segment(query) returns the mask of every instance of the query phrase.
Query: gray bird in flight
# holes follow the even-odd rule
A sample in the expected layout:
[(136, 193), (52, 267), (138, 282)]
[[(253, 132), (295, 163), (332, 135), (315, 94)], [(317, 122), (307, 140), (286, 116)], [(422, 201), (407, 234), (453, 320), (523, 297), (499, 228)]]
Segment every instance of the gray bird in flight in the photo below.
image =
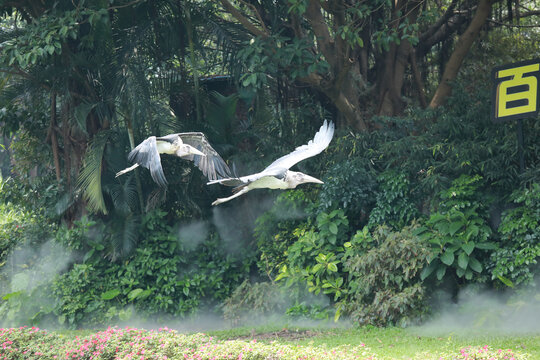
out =
[(134, 165), (118, 172), (115, 177), (117, 177), (135, 169), (140, 165), (150, 170), (151, 177), (159, 186), (164, 187), (168, 185), (162, 169), (160, 154), (167, 154), (176, 156), (193, 162), (210, 181), (232, 176), (229, 168), (225, 162), (217, 152), (211, 146), (203, 133), (197, 132), (188, 132), (186, 133), (177, 133), (161, 137), (151, 136), (143, 141), (128, 154), (128, 160), (135, 163)]
[(253, 189), (261, 188), (280, 189), (291, 189), (300, 184), (307, 183), (314, 183), (323, 184), (322, 181), (311, 176), (302, 173), (288, 170), (295, 164), (303, 160), (316, 155), (320, 153), (327, 148), (334, 134), (334, 126), (333, 121), (329, 123), (325, 120), (319, 131), (315, 134), (314, 139), (309, 141), (307, 145), (303, 145), (298, 147), (291, 153), (276, 160), (261, 172), (254, 174), (241, 177), (232, 177), (214, 180), (207, 183), (208, 185), (217, 183), (228, 186), (234, 186), (233, 195), (226, 198), (219, 198), (211, 204), (216, 205), (226, 202), (242, 195)]

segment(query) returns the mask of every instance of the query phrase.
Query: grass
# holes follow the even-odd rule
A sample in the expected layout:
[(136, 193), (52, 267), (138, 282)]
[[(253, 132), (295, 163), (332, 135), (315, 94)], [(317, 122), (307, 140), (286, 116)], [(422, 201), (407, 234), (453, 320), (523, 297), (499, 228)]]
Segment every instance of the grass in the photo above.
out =
[[(278, 338), (280, 343), (292, 343), (302, 346), (321, 346), (329, 349), (344, 345), (352, 345), (365, 344), (378, 359), (439, 359), (441, 355), (455, 353), (462, 349), (469, 347), (480, 348), (486, 345), (491, 349), (509, 349), (516, 350), (531, 359), (540, 359), (540, 332), (534, 333), (514, 335), (504, 334), (494, 329), (478, 331), (470, 330), (449, 331), (433, 330), (429, 331), (421, 328), (382, 328), (370, 327), (345, 329), (341, 328), (330, 329), (293, 327), (288, 329), (288, 333), (304, 334), (307, 330), (311, 336), (282, 336)], [(270, 336), (265, 340), (263, 334), (279, 332), (280, 328), (243, 328), (211, 332), (213, 336), (222, 339), (227, 339), (239, 337), (257, 339), (261, 341), (273, 341), (280, 335)]]

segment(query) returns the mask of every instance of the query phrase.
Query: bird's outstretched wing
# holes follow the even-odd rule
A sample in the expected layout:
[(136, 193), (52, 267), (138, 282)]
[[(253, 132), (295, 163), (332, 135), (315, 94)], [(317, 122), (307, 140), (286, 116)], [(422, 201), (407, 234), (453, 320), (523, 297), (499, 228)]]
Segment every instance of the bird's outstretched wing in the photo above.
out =
[(141, 143), (128, 154), (128, 159), (130, 162), (134, 162), (150, 170), (151, 177), (160, 187), (167, 187), (167, 181), (164, 175), (158, 150), (155, 136), (151, 136)]
[(266, 168), (263, 172), (271, 171), (274, 168), (283, 168), (288, 169), (297, 163), (303, 160), (316, 155), (320, 153), (327, 148), (334, 134), (334, 122), (329, 123), (325, 120), (323, 124), (312, 140), (309, 141), (308, 144), (297, 147), (294, 151), (276, 160)]
[(187, 133), (180, 133), (178, 134), (183, 142), (194, 147), (206, 155), (207, 156), (203, 156), (191, 154), (192, 155), (181, 157), (184, 159), (191, 160), (202, 172), (210, 181), (214, 180), (232, 177), (232, 173), (228, 166), (218, 153), (214, 150), (203, 133), (199, 132), (189, 132)]

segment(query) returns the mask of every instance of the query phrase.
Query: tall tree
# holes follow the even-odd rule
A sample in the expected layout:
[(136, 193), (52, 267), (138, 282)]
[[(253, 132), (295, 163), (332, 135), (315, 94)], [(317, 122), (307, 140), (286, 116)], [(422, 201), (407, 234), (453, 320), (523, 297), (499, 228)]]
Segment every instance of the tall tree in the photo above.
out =
[[(278, 4), (252, 0), (219, 0), (224, 10), (240, 25), (253, 36), (250, 47), (257, 49), (261, 47), (258, 43), (265, 44), (264, 51), (250, 51), (258, 60), (259, 66), (247, 67), (247, 71), (270, 74), (274, 76), (285, 73), (290, 81), (302, 86), (308, 85), (328, 98), (350, 126), (360, 130), (367, 130), (370, 126), (367, 120), (371, 114), (396, 115), (402, 112), (407, 102), (406, 98), (416, 97), (419, 104), (427, 106), (425, 83), (429, 73), (443, 74), (440, 80), (440, 85), (431, 102), (432, 107), (442, 104), (450, 93), (450, 82), (457, 77), (461, 64), (472, 44), (479, 37), (480, 31), (492, 15), (491, 11), (494, 0), (471, 1), (383, 0), (352, 1), (346, 0), (292, 0)], [(271, 59), (278, 66), (272, 67), (263, 65), (266, 58)], [(522, 1), (515, 7), (524, 10), (529, 4)], [(521, 15), (534, 13), (534, 8), (529, 11), (521, 11)], [(500, 3), (501, 11), (508, 13), (506, 8)], [(246, 83), (256, 82), (252, 76)]]

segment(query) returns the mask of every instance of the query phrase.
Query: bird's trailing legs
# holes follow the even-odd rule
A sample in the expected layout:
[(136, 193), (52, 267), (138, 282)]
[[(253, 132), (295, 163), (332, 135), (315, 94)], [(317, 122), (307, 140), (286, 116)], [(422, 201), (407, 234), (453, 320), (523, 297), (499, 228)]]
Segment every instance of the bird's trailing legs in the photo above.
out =
[(246, 193), (251, 190), (248, 186), (246, 186), (240, 190), (235, 194), (229, 197), (225, 198), (219, 198), (212, 203), (213, 206), (229, 201)]
[(115, 177), (121, 176), (122, 175), (128, 172), (133, 170), (139, 166), (139, 164), (137, 163), (132, 166), (118, 172)]

